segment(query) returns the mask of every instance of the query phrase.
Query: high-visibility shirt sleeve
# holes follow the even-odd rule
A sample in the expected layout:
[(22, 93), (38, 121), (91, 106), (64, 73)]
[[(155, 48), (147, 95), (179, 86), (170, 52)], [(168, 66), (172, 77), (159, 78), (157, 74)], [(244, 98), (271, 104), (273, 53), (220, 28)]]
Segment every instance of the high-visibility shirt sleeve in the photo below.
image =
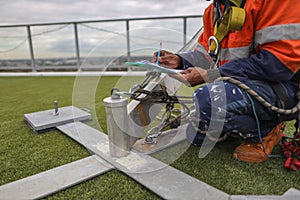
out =
[(300, 9), (300, 0), (286, 0), (282, 1), (274, 0), (259, 0), (264, 3), (258, 7), (253, 3), (254, 10), (259, 10), (259, 12), (255, 15), (254, 19), (255, 35), (255, 47), (258, 52), (262, 50), (266, 50), (273, 54), (279, 60), (288, 68), (295, 73), (299, 72), (300, 66), (300, 17), (299, 13)]
[(246, 78), (259, 80), (278, 81), (283, 81), (290, 80), (300, 70), (300, 18), (299, 11), (300, 1), (298, 0), (281, 1), (275, 0), (253, 0), (248, 3), (247, 18), (252, 26), (247, 27), (250, 31), (252, 27), (254, 30), (254, 47), (256, 53), (248, 58), (242, 58), (226, 63), (220, 67), (220, 72), (226, 76), (232, 75), (239, 79), (244, 79)]

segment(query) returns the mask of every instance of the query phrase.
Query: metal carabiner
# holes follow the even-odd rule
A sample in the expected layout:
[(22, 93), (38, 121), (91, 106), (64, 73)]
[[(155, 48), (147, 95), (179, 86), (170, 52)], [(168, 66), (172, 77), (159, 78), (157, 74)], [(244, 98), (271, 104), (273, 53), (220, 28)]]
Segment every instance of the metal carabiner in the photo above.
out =
[(217, 56), (219, 49), (219, 43), (216, 37), (214, 36), (210, 36), (208, 39), (208, 43), (209, 49), (211, 45), (211, 41), (214, 41), (216, 45), (216, 49), (212, 52), (209, 52), (209, 54), (214, 54), (212, 55)]

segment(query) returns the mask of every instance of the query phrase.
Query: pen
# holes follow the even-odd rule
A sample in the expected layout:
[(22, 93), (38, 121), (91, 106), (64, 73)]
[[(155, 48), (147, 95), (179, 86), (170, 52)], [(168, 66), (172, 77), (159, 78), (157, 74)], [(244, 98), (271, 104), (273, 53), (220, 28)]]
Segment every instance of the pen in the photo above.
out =
[(158, 59), (160, 56), (162, 49), (162, 41), (160, 41), (160, 50), (158, 52), (157, 56), (156, 65), (160, 64), (159, 63)]

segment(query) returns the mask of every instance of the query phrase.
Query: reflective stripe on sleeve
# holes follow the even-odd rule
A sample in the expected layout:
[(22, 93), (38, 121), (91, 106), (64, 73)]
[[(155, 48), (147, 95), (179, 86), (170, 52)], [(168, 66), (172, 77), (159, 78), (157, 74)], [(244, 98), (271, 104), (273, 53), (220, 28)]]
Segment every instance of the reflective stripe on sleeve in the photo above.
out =
[(229, 48), (223, 48), (221, 49), (220, 60), (223, 61), (230, 60), (234, 60), (242, 58), (246, 58), (250, 56), (253, 50), (253, 44), (250, 45), (245, 47)]
[(300, 40), (300, 24), (284, 24), (282, 25), (276, 25), (268, 27), (258, 31), (256, 31), (255, 36), (255, 46), (271, 42), (283, 40)]

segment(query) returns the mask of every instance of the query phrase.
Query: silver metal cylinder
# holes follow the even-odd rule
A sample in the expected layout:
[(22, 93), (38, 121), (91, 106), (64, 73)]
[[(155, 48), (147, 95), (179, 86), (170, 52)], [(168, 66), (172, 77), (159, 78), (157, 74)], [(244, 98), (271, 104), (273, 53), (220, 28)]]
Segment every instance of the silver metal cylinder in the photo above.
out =
[(111, 156), (116, 157), (123, 157), (129, 154), (131, 146), (130, 140), (131, 136), (128, 133), (128, 122), (127, 105), (128, 101), (127, 98), (125, 98), (118, 96), (116, 97), (112, 95), (112, 97), (105, 98), (104, 101), (106, 109), (106, 117), (108, 134), (109, 142), (109, 148)]

